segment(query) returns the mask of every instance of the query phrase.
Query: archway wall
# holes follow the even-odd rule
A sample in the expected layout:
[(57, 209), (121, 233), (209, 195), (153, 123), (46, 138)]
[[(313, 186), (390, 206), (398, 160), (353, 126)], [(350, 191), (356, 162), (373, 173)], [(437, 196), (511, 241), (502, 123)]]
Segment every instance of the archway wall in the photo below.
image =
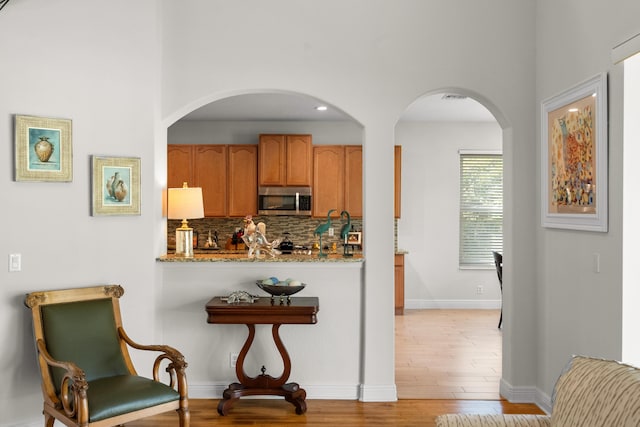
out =
[[(510, 360), (503, 374), (510, 385), (529, 385), (535, 382), (535, 349), (536, 323), (532, 304), (535, 280), (533, 244), (537, 217), (531, 187), (535, 174), (535, 152), (534, 3), (503, 0), (488, 3), (469, 2), (461, 9), (460, 4), (442, 0), (436, 2), (332, 1), (313, 3), (290, 0), (277, 2), (164, 2), (162, 8), (162, 94), (160, 114), (166, 127), (184, 114), (211, 101), (247, 91), (280, 90), (311, 95), (338, 107), (363, 126), (364, 150), (365, 267), (363, 300), (362, 361), (363, 400), (387, 399), (393, 387), (393, 293), (393, 216), (392, 199), (394, 126), (404, 110), (417, 96), (442, 87), (466, 88), (490, 101), (490, 107), (508, 133), (505, 149), (505, 190), (508, 194), (505, 251), (511, 265), (505, 269), (505, 281), (511, 283), (512, 312), (519, 314), (505, 328), (505, 356)], [(161, 159), (165, 141), (161, 135), (156, 142), (157, 157)]]

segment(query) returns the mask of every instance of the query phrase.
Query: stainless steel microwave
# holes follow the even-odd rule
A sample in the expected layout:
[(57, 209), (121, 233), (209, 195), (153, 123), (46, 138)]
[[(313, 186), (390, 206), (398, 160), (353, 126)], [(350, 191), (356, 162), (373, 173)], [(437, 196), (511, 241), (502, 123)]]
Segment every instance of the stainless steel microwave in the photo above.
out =
[(311, 216), (311, 202), (312, 194), (311, 187), (259, 187), (258, 192), (258, 215), (290, 215)]

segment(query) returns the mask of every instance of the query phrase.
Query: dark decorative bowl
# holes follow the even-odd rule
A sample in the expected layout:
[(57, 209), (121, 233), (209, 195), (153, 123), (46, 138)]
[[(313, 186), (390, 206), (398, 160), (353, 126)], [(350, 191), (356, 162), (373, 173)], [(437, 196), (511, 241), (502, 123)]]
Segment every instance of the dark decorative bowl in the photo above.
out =
[(269, 294), (274, 297), (290, 296), (300, 291), (305, 288), (306, 284), (302, 284), (298, 286), (278, 285), (271, 285), (263, 284), (262, 281), (257, 281), (256, 284), (257, 286)]

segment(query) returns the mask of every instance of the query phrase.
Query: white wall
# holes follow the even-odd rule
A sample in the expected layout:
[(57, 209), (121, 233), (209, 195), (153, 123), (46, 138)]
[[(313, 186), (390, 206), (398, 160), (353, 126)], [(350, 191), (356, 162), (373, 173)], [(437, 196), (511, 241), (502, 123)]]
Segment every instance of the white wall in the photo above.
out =
[[(402, 146), (402, 215), (398, 228), (398, 246), (408, 251), (405, 261), (405, 299), (407, 308), (440, 307), (456, 307), (477, 308), (500, 307), (501, 294), (495, 268), (487, 270), (460, 270), (458, 265), (459, 231), (459, 149), (469, 149), (502, 150), (502, 132), (497, 122), (475, 123), (455, 123), (443, 122), (435, 123), (399, 122), (396, 128), (396, 143)], [(481, 295), (476, 295), (476, 286), (483, 286), (485, 292)]]
[[(569, 1), (542, 0), (537, 2), (537, 102), (550, 97), (604, 70), (609, 74), (609, 231), (605, 233), (583, 232), (538, 228), (535, 261), (537, 271), (539, 342), (536, 358), (538, 362), (537, 388), (549, 392), (563, 366), (573, 353), (620, 359), (622, 352), (622, 263), (623, 114), (623, 65), (612, 65), (611, 52), (613, 48), (639, 32), (640, 3), (635, 0), (616, 0), (608, 2), (588, 2), (588, 6)], [(600, 273), (596, 273), (593, 264), (593, 253), (600, 253)], [(540, 189), (538, 184), (537, 194), (539, 199)]]
[[(4, 231), (0, 240), (0, 257), (3, 261), (0, 271), (0, 361), (3, 367), (0, 373), (0, 425), (24, 425), (31, 420), (42, 426), (42, 400), (31, 332), (31, 320), (22, 302), (27, 291), (110, 283), (122, 283), (126, 292), (122, 302), (124, 318), (132, 338), (144, 342), (155, 342), (155, 268), (153, 238), (159, 215), (159, 196), (152, 178), (159, 75), (158, 74), (157, 15), (154, 1), (145, 0), (133, 2), (118, 0), (106, 3), (66, 0), (51, 2), (22, 0), (8, 2), (0, 13), (0, 55), (2, 62), (0, 117), (1, 152), (0, 157), (0, 191), (4, 207), (0, 216)], [(69, 183), (33, 183), (13, 181), (13, 114), (25, 114), (73, 119), (73, 181)], [(91, 186), (90, 155), (99, 155), (140, 157), (142, 172), (142, 215), (125, 217), (90, 217)], [(8, 273), (6, 262), (9, 253), (21, 253), (23, 271)]]

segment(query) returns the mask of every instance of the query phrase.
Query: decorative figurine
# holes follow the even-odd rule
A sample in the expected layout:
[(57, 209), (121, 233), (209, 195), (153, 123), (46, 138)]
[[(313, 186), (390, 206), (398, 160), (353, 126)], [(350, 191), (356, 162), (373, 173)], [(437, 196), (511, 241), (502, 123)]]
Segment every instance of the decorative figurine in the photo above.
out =
[(313, 234), (319, 236), (319, 248), (320, 250), (318, 256), (321, 257), (325, 257), (328, 255), (325, 253), (323, 253), (322, 236), (323, 233), (327, 232), (331, 225), (331, 219), (330, 217), (331, 213), (337, 211), (334, 209), (330, 209), (327, 214), (327, 222), (321, 224), (317, 226)]
[[(351, 221), (349, 211), (343, 210), (340, 215), (341, 218), (346, 216), (347, 222), (342, 226), (340, 236), (343, 242), (343, 257), (352, 257), (353, 255), (352, 250), (353, 252), (353, 246), (347, 243), (347, 238), (348, 234), (351, 229)], [(349, 253), (349, 247), (351, 247), (351, 253)]]
[(257, 225), (254, 223), (251, 215), (247, 215), (244, 220), (244, 234), (242, 235), (242, 239), (248, 248), (248, 258), (264, 258), (263, 251), (273, 258), (281, 253), (276, 247), (281, 243), (277, 238), (270, 243), (266, 237), (266, 226), (263, 222), (259, 222)]

